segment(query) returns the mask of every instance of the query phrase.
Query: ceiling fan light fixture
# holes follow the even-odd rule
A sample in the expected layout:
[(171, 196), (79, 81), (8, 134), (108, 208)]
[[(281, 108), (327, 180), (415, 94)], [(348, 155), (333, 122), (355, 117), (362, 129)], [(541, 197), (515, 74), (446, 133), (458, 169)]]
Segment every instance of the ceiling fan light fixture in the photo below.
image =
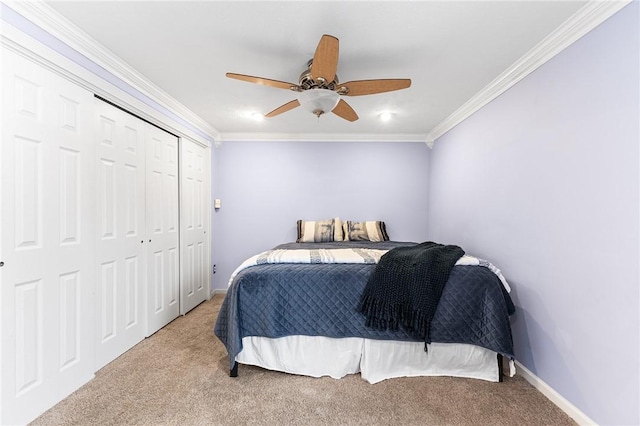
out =
[(300, 92), (298, 95), (298, 101), (301, 107), (319, 117), (321, 115), (332, 111), (336, 106), (340, 100), (339, 94), (334, 91), (326, 89), (311, 89)]

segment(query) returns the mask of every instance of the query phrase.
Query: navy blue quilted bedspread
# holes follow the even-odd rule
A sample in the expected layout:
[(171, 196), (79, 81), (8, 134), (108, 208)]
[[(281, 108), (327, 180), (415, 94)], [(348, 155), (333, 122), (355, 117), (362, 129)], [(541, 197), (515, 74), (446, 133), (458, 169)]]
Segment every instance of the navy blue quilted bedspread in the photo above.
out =
[[(261, 264), (244, 269), (236, 276), (226, 295), (214, 329), (215, 334), (225, 345), (229, 355), (230, 369), (234, 364), (236, 355), (242, 351), (242, 338), (248, 336), (261, 336), (275, 338), (293, 335), (339, 337), (358, 337), (387, 340), (418, 341), (402, 329), (394, 331), (382, 331), (365, 327), (365, 317), (357, 309), (361, 295), (374, 268), (375, 264)], [(431, 324), (431, 341), (443, 343), (466, 343), (480, 346), (513, 358), (513, 347), (509, 316), (514, 309), (509, 295), (496, 275), (487, 268), (479, 266), (455, 266), (449, 276)], [(382, 249), (414, 244), (395, 242), (343, 242), (339, 243), (286, 243), (276, 248), (329, 248), (364, 247)]]

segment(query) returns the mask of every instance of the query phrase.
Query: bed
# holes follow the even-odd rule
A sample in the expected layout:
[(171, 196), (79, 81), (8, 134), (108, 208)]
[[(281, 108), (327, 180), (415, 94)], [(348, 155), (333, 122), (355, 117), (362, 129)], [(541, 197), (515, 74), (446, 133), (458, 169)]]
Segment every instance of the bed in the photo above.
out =
[[(414, 337), (400, 326), (397, 330), (382, 330), (366, 326), (365, 316), (359, 310), (362, 294), (381, 256), (393, 248), (414, 246), (414, 242), (377, 241), (343, 241), (312, 243), (301, 242), (286, 243), (248, 259), (234, 271), (214, 329), (215, 334), (223, 343), (228, 351), (230, 376), (238, 376), (238, 364), (254, 365), (268, 369), (316, 377), (325, 376), (339, 378), (359, 372), (364, 380), (373, 383), (396, 377), (425, 376), (442, 376), (466, 377), (501, 382), (503, 356), (509, 361), (508, 375), (514, 375), (514, 356), (509, 316), (514, 312), (508, 285), (498, 269), (489, 263), (467, 256), (457, 262), (450, 272), (430, 325), (430, 340), (428, 344)], [(301, 259), (297, 253), (306, 253)]]

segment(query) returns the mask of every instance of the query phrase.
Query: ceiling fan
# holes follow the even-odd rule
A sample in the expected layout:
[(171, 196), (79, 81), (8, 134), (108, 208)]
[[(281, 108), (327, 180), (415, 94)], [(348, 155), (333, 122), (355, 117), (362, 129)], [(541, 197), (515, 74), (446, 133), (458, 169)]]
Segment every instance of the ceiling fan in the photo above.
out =
[(273, 117), (295, 108), (301, 106), (319, 117), (330, 111), (342, 118), (352, 122), (358, 119), (358, 116), (351, 106), (340, 97), (345, 96), (357, 96), (374, 94), (404, 89), (410, 87), (411, 79), (391, 79), (357, 80), (344, 83), (340, 83), (336, 74), (339, 55), (339, 41), (336, 37), (324, 34), (320, 40), (312, 59), (308, 61), (306, 70), (300, 75), (298, 84), (235, 73), (226, 73), (227, 77), (272, 87), (286, 89), (299, 92), (297, 98), (277, 108), (265, 115), (265, 117)]

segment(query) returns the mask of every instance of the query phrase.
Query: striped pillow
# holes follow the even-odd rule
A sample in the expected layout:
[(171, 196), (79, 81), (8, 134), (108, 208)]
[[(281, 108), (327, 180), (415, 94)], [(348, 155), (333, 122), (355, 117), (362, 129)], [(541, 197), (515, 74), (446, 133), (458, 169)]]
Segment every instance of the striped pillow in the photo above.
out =
[(331, 219), (329, 220), (310, 221), (298, 220), (297, 223), (297, 232), (298, 236), (296, 242), (300, 243), (303, 242), (330, 242), (334, 241), (335, 225), (335, 219)]
[(364, 221), (360, 222), (350, 221), (343, 222), (344, 241), (370, 241), (374, 242), (389, 241), (389, 237), (386, 231), (386, 227), (384, 221)]

